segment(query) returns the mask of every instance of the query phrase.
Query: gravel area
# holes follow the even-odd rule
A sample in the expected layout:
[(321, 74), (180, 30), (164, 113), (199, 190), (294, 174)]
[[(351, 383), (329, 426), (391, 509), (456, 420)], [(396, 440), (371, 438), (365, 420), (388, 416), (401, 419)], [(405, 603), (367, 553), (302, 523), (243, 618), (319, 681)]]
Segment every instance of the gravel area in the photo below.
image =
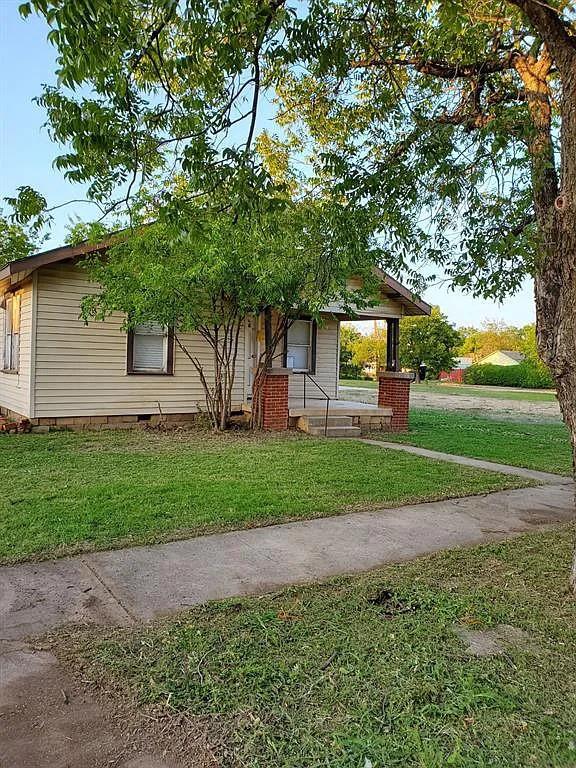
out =
[[(526, 421), (557, 421), (561, 419), (560, 409), (557, 402), (533, 402), (521, 400), (507, 400), (492, 398), (460, 395), (452, 395), (448, 393), (425, 392), (411, 388), (411, 408), (475, 412), (487, 417)], [(348, 387), (340, 387), (340, 398), (345, 400), (377, 404), (377, 390)]]

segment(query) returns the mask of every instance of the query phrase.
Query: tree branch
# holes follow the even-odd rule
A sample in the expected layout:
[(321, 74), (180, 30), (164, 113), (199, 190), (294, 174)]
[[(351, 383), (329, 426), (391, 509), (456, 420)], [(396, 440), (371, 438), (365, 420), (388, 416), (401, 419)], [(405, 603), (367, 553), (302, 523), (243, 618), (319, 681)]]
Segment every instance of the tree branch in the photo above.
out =
[(412, 67), (420, 73), (446, 79), (463, 78), (475, 78), (480, 76), (513, 69), (515, 60), (518, 54), (516, 51), (511, 51), (506, 57), (467, 63), (449, 62), (441, 60), (429, 60), (418, 57), (403, 59), (383, 59), (378, 56), (353, 63), (353, 68), (382, 67), (399, 66)]
[(576, 31), (575, 24), (564, 20), (559, 11), (541, 0), (507, 0), (513, 5), (520, 9), (526, 16), (539, 35), (546, 43), (553, 57), (556, 61), (564, 76), (569, 76), (576, 66)]

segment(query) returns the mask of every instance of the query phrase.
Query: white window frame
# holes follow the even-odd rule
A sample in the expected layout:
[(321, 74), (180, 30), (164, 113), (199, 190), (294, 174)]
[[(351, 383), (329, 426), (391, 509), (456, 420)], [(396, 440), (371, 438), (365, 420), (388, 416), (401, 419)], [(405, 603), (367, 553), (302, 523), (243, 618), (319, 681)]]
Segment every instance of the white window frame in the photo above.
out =
[[(304, 373), (315, 374), (313, 357), (314, 341), (314, 335), (316, 332), (316, 325), (314, 319), (304, 318), (299, 318), (291, 324), (286, 333), (286, 363), (287, 367), (292, 369), (295, 373)], [(293, 343), (290, 342), (290, 332), (296, 322), (304, 323), (308, 324), (309, 331), (307, 344)], [(295, 368), (290, 365), (290, 348), (296, 348), (303, 349), (307, 349), (307, 360), (308, 364), (306, 368)]]
[[(173, 371), (173, 334), (169, 327), (153, 323), (136, 325), (129, 333), (130, 338), (128, 349), (127, 373), (130, 375), (172, 375)], [(163, 337), (163, 343), (162, 368), (142, 367), (136, 367), (135, 362), (135, 349), (136, 339), (140, 335)], [(157, 325), (158, 329), (158, 333), (153, 333), (149, 330), (145, 333), (139, 332), (139, 329)]]
[(5, 301), (4, 329), (3, 338), (3, 371), (7, 373), (18, 373), (20, 360), (21, 312), (21, 298), (19, 294), (14, 294), (7, 297)]

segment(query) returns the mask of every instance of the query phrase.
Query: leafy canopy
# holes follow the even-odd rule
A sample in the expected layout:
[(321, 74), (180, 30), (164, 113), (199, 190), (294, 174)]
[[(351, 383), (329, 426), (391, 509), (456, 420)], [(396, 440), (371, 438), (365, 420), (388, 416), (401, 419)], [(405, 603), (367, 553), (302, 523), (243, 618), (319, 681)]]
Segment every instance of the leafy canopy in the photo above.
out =
[[(101, 319), (113, 311), (126, 312), (128, 325), (153, 321), (185, 331), (195, 330), (204, 325), (214, 325), (272, 308), (286, 315), (311, 314), (316, 317), (328, 301), (340, 301), (351, 311), (368, 303), (375, 284), (372, 265), (376, 256), (369, 222), (356, 217), (351, 221), (347, 208), (314, 204), (300, 204), (287, 206), (259, 217), (236, 218), (228, 214), (207, 213), (199, 207), (193, 226), (183, 229), (182, 223), (155, 222), (119, 236), (117, 243), (110, 248), (106, 258), (95, 257), (87, 262), (92, 276), (102, 287), (101, 292), (85, 299), (84, 317)], [(350, 292), (345, 279), (352, 274), (362, 277), (365, 286), (362, 292)]]
[(386, 366), (387, 342), (387, 336), (385, 328), (379, 326), (370, 333), (360, 336), (354, 344), (352, 361), (361, 368), (368, 366), (372, 368), (376, 371)]
[[(45, 88), (38, 101), (47, 111), (51, 136), (66, 148), (55, 162), (70, 180), (89, 183), (88, 197), (105, 212), (122, 209), (142, 184), (153, 187), (161, 214), (176, 219), (201, 196), (221, 189), (220, 204), (236, 212), (279, 203), (287, 196), (316, 196), (324, 191), (352, 206), (370, 205), (381, 229), (381, 266), (397, 273), (403, 271), (418, 285), (424, 258), (442, 267), (455, 284), (497, 298), (517, 289), (523, 277), (535, 269), (534, 179), (531, 164), (533, 126), (522, 78), (522, 64), (542, 53), (542, 44), (520, 1), (480, 0), (397, 1), (321, 0), (302, 2), (235, 0), (110, 0), (104, 4), (89, 0), (30, 0), (19, 7), (23, 16), (38, 12), (50, 25), (49, 38), (58, 51), (58, 85)], [(22, 215), (33, 216), (37, 198), (24, 186), (14, 201)], [(190, 194), (175, 196), (171, 181), (175, 173), (185, 176)], [(562, 1), (558, 11), (569, 31), (575, 3)], [(547, 78), (553, 97), (559, 95), (554, 71)]]
[(401, 367), (417, 371), (419, 366), (424, 363), (427, 367), (429, 376), (437, 377), (442, 370), (451, 370), (455, 364), (454, 356), (458, 347), (462, 341), (461, 334), (448, 321), (446, 316), (441, 313), (439, 307), (434, 307), (430, 316), (403, 317), (400, 322), (400, 337), (399, 354)]
[(0, 209), (0, 268), (12, 261), (24, 258), (32, 254), (36, 247), (37, 242), (25, 227), (11, 221), (3, 215)]

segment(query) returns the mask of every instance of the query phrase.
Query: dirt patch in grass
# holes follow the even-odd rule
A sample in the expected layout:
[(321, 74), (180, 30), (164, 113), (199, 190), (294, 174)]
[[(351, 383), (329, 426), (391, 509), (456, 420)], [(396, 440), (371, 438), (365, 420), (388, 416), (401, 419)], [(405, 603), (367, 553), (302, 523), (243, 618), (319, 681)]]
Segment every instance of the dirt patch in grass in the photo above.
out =
[[(221, 765), (217, 754), (228, 737), (223, 723), (213, 717), (205, 718), (138, 706), (133, 695), (109, 679), (103, 686), (90, 679), (80, 663), (75, 669), (75, 675), (64, 668), (50, 652), (51, 644), (47, 638), (35, 648), (12, 643), (0, 645), (0, 664), (2, 668), (2, 683), (0, 687), (0, 708), (2, 765), (6, 768), (172, 768), (216, 768)], [(70, 642), (64, 636), (59, 638), (59, 644)]]

